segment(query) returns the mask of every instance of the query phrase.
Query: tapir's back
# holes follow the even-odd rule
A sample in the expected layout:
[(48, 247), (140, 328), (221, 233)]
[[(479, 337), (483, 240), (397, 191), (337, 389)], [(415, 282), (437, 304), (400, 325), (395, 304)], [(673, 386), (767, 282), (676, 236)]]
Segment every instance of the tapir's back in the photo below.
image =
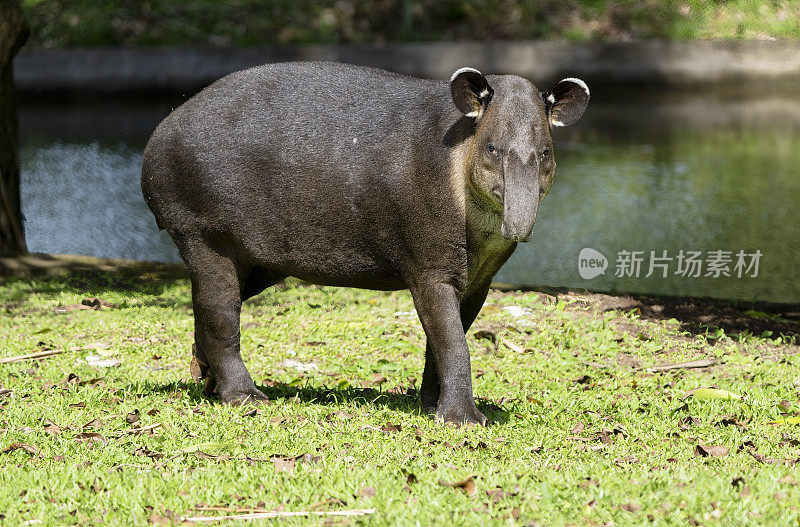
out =
[[(443, 135), (456, 118), (447, 83), (411, 78), (369, 68), (329, 63), (289, 63), (267, 65), (235, 73), (214, 83), (172, 113), (157, 129), (144, 152), (142, 183), (144, 194), (160, 225), (174, 236), (183, 232), (224, 233), (254, 260), (266, 261), (271, 268), (291, 268), (295, 277), (305, 273), (297, 263), (328, 259), (330, 272), (350, 277), (357, 273), (378, 275), (390, 264), (392, 247), (402, 246), (397, 230), (408, 232), (415, 223), (435, 220), (425, 217), (425, 202), (449, 188)], [(320, 279), (318, 275), (328, 273), (315, 263), (305, 270), (306, 278), (335, 283), (337, 279)], [(441, 204), (431, 204), (434, 214), (443, 213)], [(413, 209), (415, 218), (406, 217)]]
[(337, 167), (358, 169), (377, 151), (383, 152), (387, 145), (396, 148), (430, 127), (431, 106), (451, 107), (446, 83), (411, 78), (375, 69), (335, 63), (300, 62), (265, 65), (232, 74), (215, 83), (177, 110), (182, 132), (208, 142), (205, 146), (213, 150), (223, 145), (250, 157), (264, 155), (272, 162), (279, 162), (284, 168)]

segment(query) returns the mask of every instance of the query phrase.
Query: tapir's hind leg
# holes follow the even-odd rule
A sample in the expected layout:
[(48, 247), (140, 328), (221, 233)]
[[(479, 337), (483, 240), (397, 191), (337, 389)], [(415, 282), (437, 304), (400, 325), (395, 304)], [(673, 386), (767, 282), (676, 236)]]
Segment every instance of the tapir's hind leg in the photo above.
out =
[(184, 256), (189, 264), (195, 321), (195, 357), (206, 380), (205, 393), (216, 391), (224, 403), (239, 404), (249, 401), (266, 400), (266, 396), (255, 387), (240, 355), (240, 341), (239, 320), (242, 298), (243, 281), (238, 270), (231, 259), (200, 245), (195, 251), (184, 248)]
[[(204, 382), (204, 394), (211, 396), (216, 392), (217, 386), (216, 379), (210, 369), (208, 359), (203, 346), (198, 337), (199, 333), (196, 333), (195, 340), (193, 347), (193, 360), (190, 368), (193, 379), (197, 382)], [(242, 282), (241, 287), (241, 299), (244, 301), (262, 292), (267, 288), (277, 283), (287, 277), (264, 268), (253, 268)]]

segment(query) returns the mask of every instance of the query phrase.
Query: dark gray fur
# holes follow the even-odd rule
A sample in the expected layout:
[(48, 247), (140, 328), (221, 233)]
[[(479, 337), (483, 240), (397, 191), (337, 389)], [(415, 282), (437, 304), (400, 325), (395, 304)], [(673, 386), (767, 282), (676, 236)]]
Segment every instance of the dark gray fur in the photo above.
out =
[[(253, 384), (239, 353), (239, 315), (241, 302), (290, 275), (318, 284), (388, 290), (409, 288), (428, 340), (421, 393), (422, 405), (446, 421), (486, 423), (473, 401), (468, 347), (464, 335), (482, 306), (492, 278), (520, 242), (529, 239), (538, 203), (551, 186), (554, 168), (549, 120), (556, 114), (577, 119), (588, 101), (576, 83), (561, 84), (555, 105), (526, 80), (511, 76), (485, 76), (467, 69), (449, 83), (403, 76), (375, 69), (332, 63), (286, 63), (267, 65), (235, 73), (216, 82), (171, 113), (153, 133), (143, 157), (142, 189), (159, 226), (170, 233), (190, 271), (195, 318), (195, 357), (208, 392), (217, 391), (224, 402), (236, 404), (266, 398)], [(497, 145), (491, 154), (486, 144)]]

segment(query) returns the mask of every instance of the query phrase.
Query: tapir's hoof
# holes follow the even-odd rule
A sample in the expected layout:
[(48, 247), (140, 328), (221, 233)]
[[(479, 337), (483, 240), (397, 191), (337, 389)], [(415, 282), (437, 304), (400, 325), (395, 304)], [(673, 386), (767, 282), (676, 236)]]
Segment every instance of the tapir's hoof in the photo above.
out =
[(263, 404), (271, 402), (266, 395), (265, 395), (254, 386), (251, 389), (238, 391), (227, 391), (220, 394), (220, 398), (222, 403), (234, 406), (239, 406), (245, 404)]
[(438, 420), (442, 420), (446, 423), (452, 423), (458, 425), (473, 425), (486, 426), (487, 422), (487, 418), (475, 407), (474, 403), (462, 406), (458, 405), (452, 405), (442, 408), (437, 408), (435, 415)]

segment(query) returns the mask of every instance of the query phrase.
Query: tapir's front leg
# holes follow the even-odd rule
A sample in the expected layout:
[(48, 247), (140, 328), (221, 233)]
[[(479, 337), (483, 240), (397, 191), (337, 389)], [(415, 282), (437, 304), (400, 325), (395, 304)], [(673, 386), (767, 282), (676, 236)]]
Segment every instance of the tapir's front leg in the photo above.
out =
[[(439, 379), (436, 366), (436, 359), (429, 340), (426, 346), (425, 363), (423, 377), (420, 390), (420, 402), (423, 409), (430, 412), (435, 412), (440, 392)], [(460, 304), (460, 316), (464, 334), (468, 331), (481, 309), (487, 296), (491, 281), (487, 279), (485, 282), (474, 285), (468, 292), (464, 294)]]
[(439, 388), (438, 399), (436, 405), (436, 417), (447, 422), (485, 424), (487, 419), (475, 406), (472, 389), (470, 360), (469, 353), (461, 319), (460, 306), (457, 290), (451, 285), (439, 282), (419, 283), (411, 289), (415, 305), (427, 337), (428, 355), (426, 362), (426, 374), (431, 375), (429, 360), (434, 359)]

